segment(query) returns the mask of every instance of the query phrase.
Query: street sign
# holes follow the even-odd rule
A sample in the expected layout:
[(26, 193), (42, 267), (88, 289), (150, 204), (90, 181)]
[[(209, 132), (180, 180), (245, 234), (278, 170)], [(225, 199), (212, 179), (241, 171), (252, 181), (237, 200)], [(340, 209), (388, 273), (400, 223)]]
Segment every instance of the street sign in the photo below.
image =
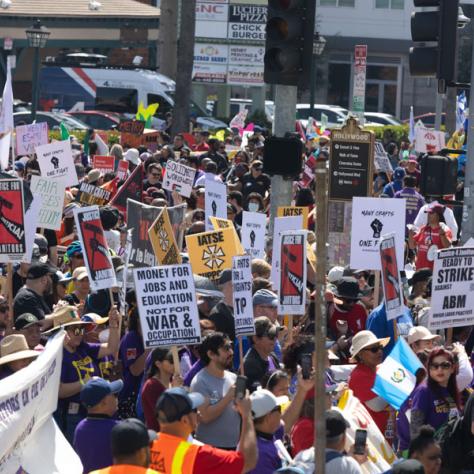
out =
[(354, 70), (353, 93), (352, 111), (357, 114), (361, 123), (363, 123), (364, 117), (365, 100), (366, 78), (367, 54), (367, 45), (355, 45), (354, 62)]

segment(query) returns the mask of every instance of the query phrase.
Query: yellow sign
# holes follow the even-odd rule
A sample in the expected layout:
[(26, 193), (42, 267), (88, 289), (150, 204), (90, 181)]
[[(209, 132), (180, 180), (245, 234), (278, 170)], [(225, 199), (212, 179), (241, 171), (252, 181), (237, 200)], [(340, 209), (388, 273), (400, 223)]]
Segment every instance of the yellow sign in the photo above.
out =
[(277, 217), (285, 217), (296, 216), (303, 215), (303, 228), (307, 230), (308, 222), (309, 208), (304, 206), (298, 207), (300, 206), (283, 206), (278, 208), (277, 213)]
[(201, 275), (211, 279), (218, 279), (222, 270), (232, 268), (232, 257), (240, 254), (236, 247), (234, 236), (235, 229), (229, 228), (223, 228), (222, 230), (206, 232), (186, 236), (186, 244), (193, 273)]
[(167, 209), (163, 207), (163, 209), (150, 227), (148, 231), (149, 236), (158, 264), (163, 265), (179, 264), (182, 263), (181, 255), (177, 246), (168, 213)]
[(314, 250), (313, 249), (312, 245), (307, 242), (306, 247), (307, 245), (307, 259), (311, 266), (314, 272), (316, 271), (316, 255)]
[(214, 216), (209, 217), (209, 218), (214, 228), (214, 230), (218, 230), (224, 228), (231, 228), (234, 230), (234, 234), (235, 248), (239, 250), (239, 255), (244, 255), (245, 253), (242, 245), (237, 233), (234, 225), (232, 221), (228, 219), (218, 218)]

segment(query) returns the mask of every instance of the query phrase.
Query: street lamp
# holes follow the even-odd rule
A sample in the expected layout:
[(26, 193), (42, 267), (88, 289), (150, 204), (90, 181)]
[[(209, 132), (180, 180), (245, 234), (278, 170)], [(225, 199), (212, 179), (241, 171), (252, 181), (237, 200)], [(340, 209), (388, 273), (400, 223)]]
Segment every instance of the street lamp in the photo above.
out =
[(33, 76), (32, 81), (32, 98), (31, 121), (34, 122), (36, 118), (36, 114), (38, 106), (39, 93), (38, 80), (40, 64), (40, 56), (39, 52), (40, 48), (45, 48), (50, 32), (46, 27), (42, 25), (39, 19), (37, 19), (32, 27), (25, 31), (28, 41), (29, 47), (34, 48)]
[(311, 59), (310, 85), (310, 109), (309, 116), (313, 117), (314, 112), (315, 92), (315, 80), (316, 60), (316, 56), (320, 56), (323, 52), (325, 48), (326, 44), (326, 39), (317, 32), (315, 32), (313, 40), (313, 49)]

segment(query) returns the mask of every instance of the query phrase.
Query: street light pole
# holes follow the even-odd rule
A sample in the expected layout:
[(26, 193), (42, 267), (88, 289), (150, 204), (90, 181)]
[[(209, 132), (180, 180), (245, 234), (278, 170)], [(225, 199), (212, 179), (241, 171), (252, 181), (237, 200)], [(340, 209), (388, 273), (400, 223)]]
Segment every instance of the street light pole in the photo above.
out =
[(31, 120), (32, 124), (36, 119), (36, 115), (38, 106), (38, 101), (39, 97), (38, 92), (39, 62), (39, 58), (40, 56), (39, 51), (39, 47), (35, 47), (34, 50), (33, 68), (32, 85), (32, 97), (31, 116)]

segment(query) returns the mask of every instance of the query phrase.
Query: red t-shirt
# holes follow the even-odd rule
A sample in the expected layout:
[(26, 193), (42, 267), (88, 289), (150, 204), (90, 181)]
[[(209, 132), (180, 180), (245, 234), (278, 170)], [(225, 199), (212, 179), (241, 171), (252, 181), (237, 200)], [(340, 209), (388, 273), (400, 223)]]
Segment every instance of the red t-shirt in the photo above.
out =
[(337, 329), (336, 321), (339, 320), (347, 321), (348, 327), (354, 336), (360, 331), (365, 329), (366, 327), (367, 314), (365, 308), (360, 304), (356, 303), (351, 309), (350, 311), (345, 311), (341, 309), (335, 304), (329, 309), (330, 313), (329, 325), (335, 336), (339, 336)]
[(193, 474), (241, 474), (244, 466), (244, 456), (238, 451), (230, 451), (219, 449), (209, 445), (202, 445), (199, 448), (194, 465)]
[(378, 396), (371, 390), (374, 385), (376, 376), (376, 371), (374, 371), (365, 365), (361, 364), (357, 364), (357, 365), (352, 372), (349, 381), (349, 388), (353, 391), (354, 397), (355, 395), (366, 408), (383, 435), (385, 435), (387, 424), (389, 417), (389, 411), (385, 410), (378, 412), (372, 411), (365, 403)]
[(299, 452), (309, 448), (313, 446), (314, 438), (314, 421), (312, 418), (302, 417), (295, 423), (296, 424), (292, 427), (290, 435), (292, 456), (295, 457)]
[[(431, 246), (435, 245), (440, 249), (444, 248), (439, 235), (441, 227), (432, 228), (428, 225), (424, 225), (414, 237), (414, 239), (417, 245), (416, 269), (427, 268), (433, 269), (434, 264), (434, 260), (428, 260), (428, 251)], [(452, 232), (446, 225), (445, 229), (446, 237), (450, 240), (452, 240)]]
[(166, 389), (160, 381), (152, 377), (147, 380), (143, 386), (141, 395), (142, 401), (142, 406), (145, 418), (145, 422), (148, 429), (159, 431), (159, 424), (156, 417), (155, 410), (157, 400), (160, 396)]

